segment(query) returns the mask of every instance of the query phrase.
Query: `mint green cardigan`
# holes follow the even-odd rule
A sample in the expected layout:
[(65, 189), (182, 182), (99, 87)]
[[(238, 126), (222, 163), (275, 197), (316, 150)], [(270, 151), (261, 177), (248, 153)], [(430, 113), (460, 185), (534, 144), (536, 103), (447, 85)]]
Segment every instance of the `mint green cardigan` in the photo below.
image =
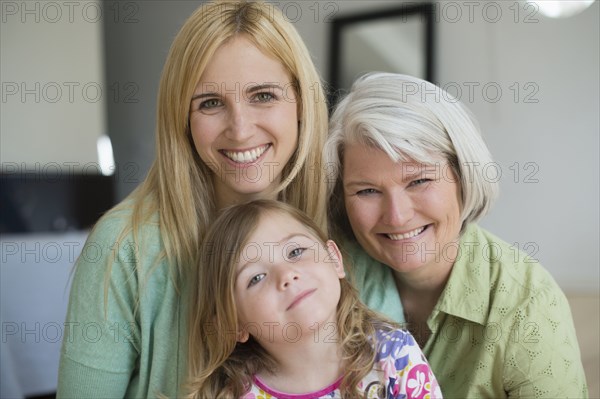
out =
[[(130, 219), (130, 211), (121, 211), (100, 221), (90, 234), (75, 267), (65, 325), (65, 334), (62, 347), (57, 398), (90, 398), (155, 397), (160, 394), (173, 398), (182, 396), (181, 386), (186, 375), (187, 333), (186, 329), (187, 311), (185, 285), (181, 294), (177, 290), (172, 277), (172, 270), (161, 253), (163, 246), (156, 217), (155, 222), (145, 224), (140, 231), (141, 247), (136, 249), (131, 235), (117, 243), (118, 236)], [(109, 279), (107, 303), (105, 308), (105, 280), (109, 263), (111, 267)]]

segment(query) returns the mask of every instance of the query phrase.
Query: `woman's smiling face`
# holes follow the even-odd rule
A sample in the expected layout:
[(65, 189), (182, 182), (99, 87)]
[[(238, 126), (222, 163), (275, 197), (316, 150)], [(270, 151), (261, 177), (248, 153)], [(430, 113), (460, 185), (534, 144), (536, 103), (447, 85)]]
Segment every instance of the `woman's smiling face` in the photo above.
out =
[(455, 175), (444, 160), (432, 165), (426, 165), (415, 162), (394, 162), (385, 152), (368, 146), (353, 144), (345, 147), (343, 163), (343, 177), (344, 197), (348, 218), (358, 242), (372, 257), (402, 273), (424, 268), (432, 268), (438, 265), (453, 264), (461, 227), (460, 187)]
[(281, 62), (264, 54), (248, 39), (240, 35), (222, 45), (215, 53), (203, 74), (194, 92), (190, 108), (190, 125), (192, 137), (199, 156), (213, 172), (213, 179), (219, 208), (234, 203), (259, 198), (274, 197), (273, 190), (281, 180), (282, 171), (292, 156), (298, 144), (298, 109), (297, 98), (292, 82), (292, 78)]

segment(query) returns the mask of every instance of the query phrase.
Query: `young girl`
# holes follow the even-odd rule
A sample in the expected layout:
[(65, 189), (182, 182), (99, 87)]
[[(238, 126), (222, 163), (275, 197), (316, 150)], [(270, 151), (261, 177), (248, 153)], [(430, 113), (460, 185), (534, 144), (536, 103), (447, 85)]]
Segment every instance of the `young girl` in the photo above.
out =
[(267, 200), (260, 200), (227, 208), (209, 230), (201, 251), (203, 272), (199, 276), (190, 319), (189, 364), (191, 398), (278, 398), (441, 398), (441, 391), (423, 355), (411, 335), (377, 315), (358, 300), (357, 292), (346, 279), (341, 255), (335, 243), (327, 239), (315, 223), (301, 211), (284, 203)]

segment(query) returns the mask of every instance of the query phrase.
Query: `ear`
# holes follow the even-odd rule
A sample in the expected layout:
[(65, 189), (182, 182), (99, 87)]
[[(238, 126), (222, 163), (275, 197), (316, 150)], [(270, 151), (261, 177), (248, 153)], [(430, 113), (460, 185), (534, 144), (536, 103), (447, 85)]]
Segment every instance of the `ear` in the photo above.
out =
[(242, 328), (237, 332), (237, 336), (236, 338), (237, 342), (242, 343), (243, 343), (247, 342), (249, 338), (249, 334), (246, 330)]
[(344, 267), (341, 253), (338, 247), (334, 241), (328, 240), (326, 244), (328, 255), (326, 262), (333, 263), (335, 269), (339, 278), (341, 279), (345, 277)]

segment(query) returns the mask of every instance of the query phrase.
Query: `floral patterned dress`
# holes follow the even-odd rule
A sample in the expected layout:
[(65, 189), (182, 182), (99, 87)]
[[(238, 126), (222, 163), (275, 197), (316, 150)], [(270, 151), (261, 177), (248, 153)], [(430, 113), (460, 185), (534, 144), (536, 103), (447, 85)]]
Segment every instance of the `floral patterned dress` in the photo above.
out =
[[(425, 398), (429, 399), (442, 398), (441, 390), (426, 360), (419, 347), (410, 333), (402, 330), (393, 330), (389, 331), (377, 330), (376, 335), (376, 343), (377, 351), (374, 366), (370, 373), (361, 380), (358, 387), (363, 396), (370, 399), (418, 399)], [(248, 393), (244, 395), (242, 399), (317, 399), (342, 398), (339, 388), (342, 377), (329, 386), (315, 392), (300, 394), (291, 394), (277, 391), (264, 384), (259, 378), (255, 376), (254, 383)]]

